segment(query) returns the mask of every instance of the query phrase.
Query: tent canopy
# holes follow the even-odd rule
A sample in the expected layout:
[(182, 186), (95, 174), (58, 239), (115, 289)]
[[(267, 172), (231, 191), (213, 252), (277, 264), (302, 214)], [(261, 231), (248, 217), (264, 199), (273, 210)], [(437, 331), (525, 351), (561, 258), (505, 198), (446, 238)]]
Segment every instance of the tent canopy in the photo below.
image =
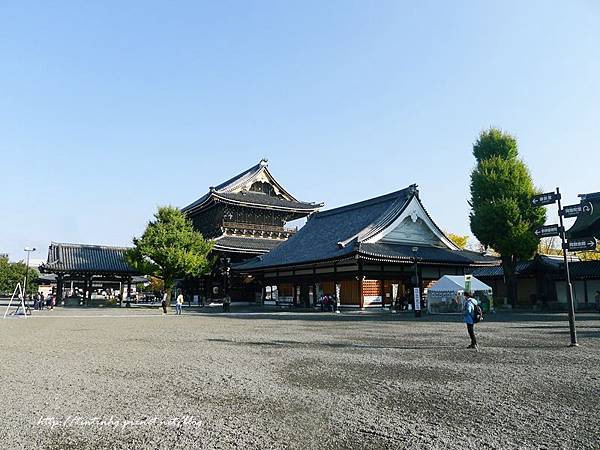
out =
[[(434, 285), (429, 288), (427, 292), (453, 292), (464, 291), (465, 287), (465, 277), (457, 275), (445, 275), (437, 281), (436, 281)], [(492, 288), (473, 276), (471, 279), (471, 291), (491, 291)]]

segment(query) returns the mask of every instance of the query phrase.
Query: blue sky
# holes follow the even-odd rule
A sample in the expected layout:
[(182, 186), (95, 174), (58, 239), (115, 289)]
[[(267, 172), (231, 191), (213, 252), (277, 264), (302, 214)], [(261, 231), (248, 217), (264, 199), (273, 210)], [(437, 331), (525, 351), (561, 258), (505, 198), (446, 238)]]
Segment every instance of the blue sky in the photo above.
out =
[(494, 124), (518, 136), (522, 158), (528, 163), (537, 186), (550, 190), (560, 185), (569, 203), (580, 193), (600, 190), (598, 179), (600, 112), (600, 3), (593, 1), (501, 1), (493, 2), (310, 1), (46, 2), (8, 1), (0, 3), (0, 165), (2, 169), (0, 251), (21, 259), (23, 245), (35, 245), (43, 258), (50, 241), (127, 245), (141, 231), (159, 204), (187, 205), (212, 186), (268, 156), (272, 172), (296, 197), (333, 207), (393, 191), (415, 182), (430, 213), (443, 229), (469, 234), (467, 199), (472, 145), (480, 130)]

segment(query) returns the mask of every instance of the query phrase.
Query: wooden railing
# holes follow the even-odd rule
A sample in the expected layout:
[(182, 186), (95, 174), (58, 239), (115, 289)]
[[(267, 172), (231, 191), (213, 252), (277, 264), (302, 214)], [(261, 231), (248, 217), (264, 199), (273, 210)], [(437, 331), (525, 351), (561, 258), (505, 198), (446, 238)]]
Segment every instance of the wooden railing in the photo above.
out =
[(298, 228), (296, 227), (292, 228), (280, 227), (269, 225), (253, 224), (247, 223), (229, 222), (223, 221), (223, 228), (236, 229), (242, 229), (249, 230), (266, 232), (271, 233), (280, 233), (293, 234), (297, 232)]

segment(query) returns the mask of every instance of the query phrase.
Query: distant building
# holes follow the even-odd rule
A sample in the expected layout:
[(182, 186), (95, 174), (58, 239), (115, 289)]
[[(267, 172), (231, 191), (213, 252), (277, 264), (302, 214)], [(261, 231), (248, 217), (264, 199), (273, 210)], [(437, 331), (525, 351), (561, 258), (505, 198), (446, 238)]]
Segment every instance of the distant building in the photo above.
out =
[(212, 274), (200, 280), (200, 286), (191, 286), (192, 290), (200, 290), (199, 294), (211, 299), (220, 299), (226, 294), (234, 300), (255, 300), (257, 292), (260, 300), (261, 287), (250, 280), (234, 274), (227, 275), (228, 265), (238, 263), (271, 251), (296, 233), (296, 229), (286, 227), (287, 222), (305, 217), (315, 212), (322, 204), (299, 201), (282, 186), (270, 173), (267, 160), (264, 159), (254, 166), (215, 187), (210, 187), (206, 194), (181, 210), (192, 220), (195, 228), (202, 233), (204, 237), (215, 241), (214, 253), (217, 257), (217, 264)]
[[(518, 263), (516, 268), (517, 286), (517, 308), (532, 309), (567, 310), (567, 300), (564, 263), (560, 258), (537, 255), (534, 259)], [(570, 260), (569, 265), (575, 306), (579, 310), (596, 309), (596, 296), (600, 289), (600, 261), (576, 261)], [(501, 266), (481, 268), (474, 271), (474, 275), (492, 287), (494, 291), (494, 296), (497, 300), (506, 298), (506, 286), (504, 282), (504, 274)]]
[[(566, 274), (562, 257), (551, 257), (538, 254), (534, 259), (520, 262), (516, 266), (517, 286), (517, 307), (559, 310), (567, 310)], [(571, 253), (569, 265), (575, 306), (579, 310), (596, 308), (596, 297), (600, 291), (600, 260), (580, 261), (572, 259), (575, 254)], [(566, 233), (568, 239), (591, 238), (600, 239), (600, 192), (579, 195), (582, 204), (591, 204), (591, 211), (578, 216), (575, 222)], [(483, 268), (476, 270), (474, 274), (492, 287), (496, 298), (506, 298), (506, 289), (503, 270), (501, 266), (489, 268)]]
[(595, 193), (580, 194), (581, 203), (589, 203), (592, 205), (592, 209), (591, 213), (578, 216), (574, 224), (567, 232), (567, 237), (578, 238), (593, 237), (600, 240), (600, 192)]
[(9, 258), (9, 254), (7, 253), (0, 253), (0, 259), (4, 259), (8, 260)]
[(41, 273), (40, 284), (47, 291), (55, 293), (60, 302), (68, 296), (81, 296), (84, 304), (92, 304), (92, 293), (109, 289), (117, 292), (123, 298), (132, 293), (133, 283), (146, 281), (127, 263), (124, 256), (127, 248), (109, 246), (62, 243), (52, 242), (49, 247), (47, 261), (38, 267)]

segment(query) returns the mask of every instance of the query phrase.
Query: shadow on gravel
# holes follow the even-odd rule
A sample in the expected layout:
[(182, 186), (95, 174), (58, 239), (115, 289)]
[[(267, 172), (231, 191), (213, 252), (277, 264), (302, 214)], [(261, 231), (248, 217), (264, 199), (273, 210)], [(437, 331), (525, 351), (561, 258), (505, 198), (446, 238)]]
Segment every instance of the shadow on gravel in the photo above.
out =
[[(392, 314), (388, 312), (343, 312), (339, 314), (297, 311), (273, 311), (255, 310), (225, 313), (221, 311), (191, 310), (185, 310), (185, 314), (193, 315), (214, 316), (221, 318), (247, 320), (307, 321), (324, 322), (422, 322), (445, 323), (462, 323), (463, 319), (462, 315), (453, 314), (435, 315), (425, 315), (417, 319), (411, 312), (407, 313)], [(507, 313), (503, 312), (495, 314), (486, 314), (484, 323), (525, 322), (564, 322), (568, 324), (567, 313)], [(583, 313), (577, 316), (577, 322), (596, 321), (600, 323), (600, 315), (591, 313)]]
[[(312, 342), (290, 341), (275, 340), (269, 341), (250, 341), (236, 340), (221, 338), (210, 338), (205, 341), (232, 344), (242, 346), (275, 347), (295, 347), (331, 349), (350, 349), (354, 350), (358, 349), (379, 350), (456, 350), (460, 351), (464, 350), (467, 353), (474, 353), (467, 349), (464, 345), (433, 345), (411, 346), (378, 345), (368, 344), (342, 343)], [(519, 350), (562, 349), (566, 345), (538, 344), (527, 343), (529, 344), (493, 345), (482, 346), (480, 351), (485, 351), (485, 349), (510, 349)], [(578, 334), (583, 337), (587, 337), (584, 331)], [(553, 332), (559, 334), (564, 334), (561, 332)]]
[(462, 349), (463, 347), (454, 345), (450, 346), (435, 345), (427, 346), (396, 346), (360, 344), (344, 343), (309, 342), (273, 340), (271, 341), (242, 341), (219, 338), (210, 338), (206, 341), (213, 342), (226, 343), (245, 346), (297, 346), (317, 348), (354, 349), (387, 349), (410, 350), (424, 350), (447, 349)]

